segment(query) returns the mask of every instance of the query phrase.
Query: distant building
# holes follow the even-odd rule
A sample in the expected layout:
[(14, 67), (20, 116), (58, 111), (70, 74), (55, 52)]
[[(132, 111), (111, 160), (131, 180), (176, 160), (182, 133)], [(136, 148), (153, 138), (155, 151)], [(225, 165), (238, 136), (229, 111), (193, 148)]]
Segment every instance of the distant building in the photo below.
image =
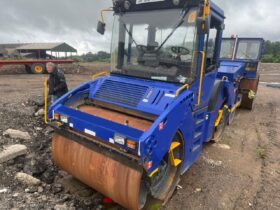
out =
[(66, 43), (60, 42), (62, 43), (34, 43), (4, 44), (0, 44), (0, 57), (15, 57), (22, 56), (27, 58), (44, 59), (52, 58), (61, 57), (61, 53), (63, 53), (62, 56), (65, 57), (72, 56), (72, 53), (77, 53), (77, 50), (71, 46)]
[(16, 49), (16, 48), (21, 46), (24, 44), (0, 44), (0, 57), (13, 57), (17, 55), (19, 55), (19, 54)]

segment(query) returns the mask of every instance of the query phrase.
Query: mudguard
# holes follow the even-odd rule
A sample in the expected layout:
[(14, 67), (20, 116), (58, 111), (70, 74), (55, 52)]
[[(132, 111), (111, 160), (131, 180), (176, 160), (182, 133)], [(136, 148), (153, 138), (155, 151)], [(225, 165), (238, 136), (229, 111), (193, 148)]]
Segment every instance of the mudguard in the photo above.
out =
[(193, 99), (193, 95), (188, 91), (186, 91), (179, 96), (178, 95), (178, 99), (173, 102), (164, 112), (153, 124), (147, 132), (145, 132), (141, 138), (141, 154), (147, 154), (141, 156), (143, 163), (148, 163), (146, 162), (152, 161), (152, 166), (146, 170), (149, 174), (158, 167), (165, 154), (169, 151), (172, 139), (176, 133), (179, 129), (182, 123), (185, 119), (185, 117), (191, 110), (191, 104)]
[(220, 95), (221, 95), (221, 91), (223, 87), (223, 83), (222, 80), (215, 80), (214, 86), (212, 92), (210, 100), (208, 106), (208, 111), (212, 112), (213, 111), (214, 111)]

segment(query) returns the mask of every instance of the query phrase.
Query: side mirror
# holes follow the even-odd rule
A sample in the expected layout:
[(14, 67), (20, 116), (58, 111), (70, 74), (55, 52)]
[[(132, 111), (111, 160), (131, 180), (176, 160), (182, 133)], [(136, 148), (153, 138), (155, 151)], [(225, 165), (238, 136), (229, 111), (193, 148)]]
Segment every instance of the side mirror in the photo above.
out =
[(101, 34), (102, 35), (104, 35), (105, 31), (106, 24), (103, 22), (99, 21), (97, 25), (97, 32)]
[(210, 24), (210, 18), (209, 16), (204, 19), (202, 17), (198, 17), (197, 20), (198, 31), (204, 33), (204, 34), (208, 34), (210, 30), (211, 24), (210, 26), (211, 22)]

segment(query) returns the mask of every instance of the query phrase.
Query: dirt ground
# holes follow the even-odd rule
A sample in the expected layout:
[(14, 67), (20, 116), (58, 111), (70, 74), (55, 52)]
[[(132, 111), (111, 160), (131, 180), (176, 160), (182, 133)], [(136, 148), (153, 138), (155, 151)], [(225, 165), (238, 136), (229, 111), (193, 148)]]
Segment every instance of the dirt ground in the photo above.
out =
[[(265, 83), (261, 83), (253, 111), (239, 110), (232, 125), (227, 127), (220, 146), (212, 143), (205, 144), (203, 153), (190, 169), (181, 178), (180, 186), (168, 203), (163, 209), (169, 210), (194, 209), (280, 209), (280, 89), (267, 87)], [(100, 197), (96, 196), (90, 189), (82, 188), (82, 193), (76, 193), (61, 182), (67, 175), (53, 164), (50, 153), (51, 129), (45, 126), (40, 116), (35, 118), (34, 114), (39, 108), (33, 100), (43, 93), (43, 81), (46, 75), (28, 75), (20, 70), (13, 74), (0, 73), (0, 151), (4, 145), (19, 143), (26, 144), (30, 153), (25, 157), (21, 157), (0, 165), (0, 189), (7, 189), (7, 193), (0, 193), (0, 209), (103, 209), (100, 205)], [(66, 77), (71, 88), (90, 79), (90, 73), (108, 68), (101, 65), (96, 67), (89, 65), (79, 74), (67, 74)], [(260, 69), (261, 75), (261, 82), (280, 82), (280, 65), (274, 64), (262, 64)], [(43, 181), (42, 189), (34, 188), (20, 183), (14, 179), (15, 173), (21, 171), (32, 175)], [(9, 138), (1, 134), (8, 128), (18, 129), (29, 132), (32, 137), (32, 141), (26, 141)]]

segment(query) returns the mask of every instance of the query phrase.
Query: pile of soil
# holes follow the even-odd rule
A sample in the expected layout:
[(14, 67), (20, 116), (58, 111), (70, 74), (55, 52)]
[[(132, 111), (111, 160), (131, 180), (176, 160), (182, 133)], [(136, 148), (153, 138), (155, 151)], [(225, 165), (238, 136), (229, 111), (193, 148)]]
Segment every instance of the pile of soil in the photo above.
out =
[[(1, 120), (0, 127), (0, 152), (6, 145), (21, 144), (26, 145), (28, 149), (28, 154), (16, 158), (0, 164), (0, 201), (1, 205), (0, 209), (64, 209), (104, 209), (103, 197), (93, 190), (86, 186), (79, 186), (71, 190), (71, 184), (76, 181), (63, 171), (59, 170), (52, 160), (51, 155), (51, 141), (53, 130), (43, 122), (43, 116), (36, 116), (35, 113), (42, 107), (42, 97), (37, 97), (20, 104), (0, 104), (0, 116)], [(15, 173), (22, 172), (30, 175), (40, 180), (42, 184), (38, 186), (27, 185), (15, 179)], [(13, 139), (7, 136), (3, 136), (1, 133), (10, 128), (26, 132), (31, 136), (31, 140), (27, 140)], [(115, 205), (114, 209), (119, 209), (121, 208)], [(73, 180), (67, 183), (68, 178)]]

